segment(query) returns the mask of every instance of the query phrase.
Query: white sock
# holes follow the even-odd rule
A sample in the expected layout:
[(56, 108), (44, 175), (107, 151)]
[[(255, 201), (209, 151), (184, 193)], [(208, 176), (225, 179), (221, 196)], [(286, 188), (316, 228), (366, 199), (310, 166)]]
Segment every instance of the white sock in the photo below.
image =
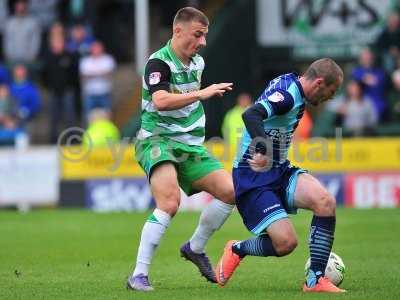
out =
[(133, 275), (143, 274), (147, 276), (149, 272), (149, 267), (151, 263), (152, 258), (157, 247), (164, 233), (169, 225), (171, 218), (169, 214), (157, 208), (153, 212), (148, 218), (146, 222), (143, 227), (141, 237), (140, 243), (137, 256), (136, 266)]
[(206, 244), (212, 234), (222, 226), (231, 213), (234, 205), (227, 204), (217, 199), (213, 199), (209, 204), (203, 211), (200, 217), (198, 226), (190, 240), (190, 249), (196, 253), (203, 253)]

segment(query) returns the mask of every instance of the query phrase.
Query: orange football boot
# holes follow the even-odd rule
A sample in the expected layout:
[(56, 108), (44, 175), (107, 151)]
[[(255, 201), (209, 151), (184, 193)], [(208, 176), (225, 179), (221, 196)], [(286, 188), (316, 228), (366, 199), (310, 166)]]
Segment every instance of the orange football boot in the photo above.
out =
[(215, 273), (218, 284), (222, 287), (226, 285), (226, 284), (233, 274), (235, 270), (239, 265), (241, 261), (241, 258), (236, 254), (232, 251), (232, 245), (238, 241), (232, 240), (231, 240), (226, 243), (223, 254), (216, 267), (215, 268)]
[(307, 287), (306, 282), (303, 287), (303, 292), (318, 292), (337, 293), (341, 293), (346, 292), (346, 290), (338, 288), (334, 284), (330, 282), (328, 278), (324, 277), (320, 277), (318, 280), (318, 281), (315, 286), (311, 288), (309, 287)]

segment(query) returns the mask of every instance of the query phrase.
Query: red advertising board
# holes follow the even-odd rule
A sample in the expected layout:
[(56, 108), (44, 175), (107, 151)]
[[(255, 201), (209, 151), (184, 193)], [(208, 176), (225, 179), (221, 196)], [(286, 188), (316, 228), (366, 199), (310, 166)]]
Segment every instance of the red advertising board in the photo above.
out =
[(351, 174), (345, 175), (345, 206), (349, 207), (366, 208), (378, 207), (382, 208), (389, 207), (387, 208), (400, 207), (400, 173), (359, 173), (357, 174)]

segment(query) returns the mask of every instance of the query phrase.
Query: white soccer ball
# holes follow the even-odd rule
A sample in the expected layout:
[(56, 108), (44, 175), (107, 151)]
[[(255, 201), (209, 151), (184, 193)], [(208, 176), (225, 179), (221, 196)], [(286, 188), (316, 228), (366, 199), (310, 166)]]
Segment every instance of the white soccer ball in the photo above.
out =
[[(333, 252), (331, 252), (330, 255), (325, 272), (325, 275), (334, 285), (339, 286), (343, 281), (345, 273), (345, 266), (342, 259), (336, 254)], [(310, 258), (309, 258), (306, 263), (305, 268), (305, 275), (308, 272), (311, 262)]]

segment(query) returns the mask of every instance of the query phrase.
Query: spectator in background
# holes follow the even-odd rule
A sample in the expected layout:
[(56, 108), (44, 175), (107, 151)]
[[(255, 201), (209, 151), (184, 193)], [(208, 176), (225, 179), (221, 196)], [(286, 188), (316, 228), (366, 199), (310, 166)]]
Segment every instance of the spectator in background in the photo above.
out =
[(9, 12), (8, 7), (8, 1), (6, 0), (0, 0), (0, 33), (3, 32), (5, 24), (7, 20)]
[(88, 128), (85, 132), (83, 138), (83, 144), (87, 146), (93, 146), (97, 147), (102, 146), (107, 146), (111, 143), (112, 144), (118, 143), (120, 139), (120, 134), (118, 129), (110, 119), (110, 112), (103, 109), (96, 108), (92, 110), (89, 114), (89, 124)]
[(59, 7), (60, 17), (61, 21), (65, 24), (72, 24), (84, 20), (90, 24), (94, 24), (94, 20), (96, 17), (97, 6), (100, 1), (76, 0), (60, 0)]
[(306, 140), (311, 137), (311, 135), (313, 127), (313, 121), (310, 113), (306, 110), (305, 109), (303, 117), (301, 118), (294, 134), (294, 139), (299, 140)]
[(346, 93), (342, 103), (338, 108), (338, 112), (343, 116), (343, 125), (345, 134), (352, 136), (364, 136), (373, 134), (373, 129), (377, 122), (377, 114), (371, 101), (363, 92), (361, 85), (357, 81), (352, 80), (347, 84), (346, 89)]
[(8, 1), (6, 0), (0, 0), (0, 60), (4, 59), (3, 58), (3, 33), (5, 29), (5, 25), (8, 18), (9, 12), (8, 5)]
[(58, 10), (59, 0), (29, 0), (28, 10), (31, 15), (35, 17), (39, 24), (41, 28), (41, 40), (40, 57), (42, 57), (46, 50), (47, 42), (50, 29), (53, 23), (55, 23), (58, 19)]
[(11, 77), (9, 71), (6, 67), (6, 66), (0, 63), (0, 84), (10, 84), (11, 82)]
[(43, 31), (48, 32), (52, 24), (57, 21), (58, 17), (58, 10), (59, 0), (29, 0), (29, 13), (36, 17)]
[(105, 53), (103, 45), (100, 41), (95, 41), (91, 47), (91, 51), (90, 55), (81, 59), (79, 65), (79, 70), (81, 78), (83, 92), (84, 112), (84, 119), (85, 121), (90, 111), (95, 108), (102, 108), (106, 110), (111, 110), (111, 102), (112, 82), (111, 73), (115, 70), (116, 64), (114, 58), (110, 55)]
[[(71, 127), (76, 121), (76, 116), (74, 94), (74, 78), (77, 74), (77, 66), (78, 58), (75, 56), (67, 52), (65, 48), (65, 42), (62, 35), (52, 35), (49, 40), (49, 50), (44, 61), (44, 81), (49, 91), (50, 119), (49, 117), (50, 139), (51, 144), (56, 142), (61, 129)], [(65, 127), (61, 126), (64, 121)]]
[(13, 129), (16, 127), (16, 117), (15, 100), (11, 97), (8, 86), (5, 84), (0, 84), (0, 127), (2, 128)]
[(13, 80), (10, 87), (11, 94), (16, 101), (17, 112), (18, 116), (25, 126), (32, 118), (34, 118), (40, 110), (41, 102), (40, 94), (38, 89), (36, 85), (28, 79), (27, 68), (22, 64), (17, 64), (13, 69)]
[[(79, 122), (81, 111), (81, 99), (80, 84), (78, 68), (79, 57), (79, 53), (73, 51), (71, 52), (66, 49), (69, 54), (74, 60), (77, 65), (72, 69), (73, 73), (69, 75), (72, 80), (72, 85), (74, 104), (73, 110), (76, 112), (76, 121)], [(54, 39), (62, 39), (66, 40), (66, 32), (64, 27), (61, 23), (57, 22), (51, 26), (49, 31), (48, 40), (48, 44), (50, 44), (50, 41)]]
[(397, 59), (400, 58), (400, 17), (398, 12), (392, 12), (388, 17), (387, 21), (387, 25), (378, 37), (376, 42), (374, 46), (377, 52), (382, 57), (382, 63), (384, 68), (387, 73), (391, 73), (395, 68)]
[(47, 41), (49, 42), (51, 39), (56, 38), (61, 38), (65, 40), (66, 38), (65, 33), (65, 29), (63, 25), (59, 22), (56, 22), (52, 24), (49, 30), (48, 38)]
[(20, 131), (18, 127), (18, 121), (16, 115), (15, 100), (11, 97), (8, 86), (5, 84), (0, 84), (0, 145), (10, 145), (14, 143), (16, 136)]
[(392, 75), (392, 80), (393, 88), (390, 92), (389, 96), (390, 114), (390, 119), (393, 121), (400, 122), (400, 69), (395, 70)]
[(387, 106), (387, 101), (385, 97), (385, 93), (386, 83), (385, 73), (383, 69), (375, 65), (375, 59), (374, 55), (370, 49), (366, 48), (361, 51), (359, 59), (359, 65), (352, 70), (352, 78), (362, 84), (364, 95), (371, 99), (378, 114), (378, 119), (382, 122), (385, 118)]
[(244, 127), (244, 124), (242, 119), (242, 115), (247, 108), (252, 105), (253, 101), (249, 93), (242, 93), (237, 96), (236, 105), (227, 112), (224, 118), (222, 126), (222, 133), (224, 138), (226, 142), (229, 142), (230, 147), (236, 148), (242, 135)]
[(27, 13), (27, 1), (17, 0), (14, 5), (15, 9), (15, 15), (11, 16), (7, 21), (5, 27), (3, 43), (5, 59), (7, 64), (22, 63), (33, 66), (38, 57), (41, 43), (41, 29), (37, 19)]
[(95, 40), (90, 31), (89, 29), (82, 24), (74, 24), (70, 30), (70, 33), (67, 40), (67, 48), (69, 52), (74, 53), (78, 53), (81, 57), (90, 53), (91, 47)]

